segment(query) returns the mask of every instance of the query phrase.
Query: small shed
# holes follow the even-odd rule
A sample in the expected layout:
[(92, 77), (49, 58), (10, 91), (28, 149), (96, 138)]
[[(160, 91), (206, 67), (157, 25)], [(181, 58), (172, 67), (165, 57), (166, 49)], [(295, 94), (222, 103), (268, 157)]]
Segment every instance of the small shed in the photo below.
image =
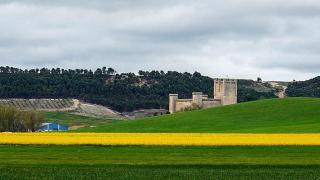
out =
[(50, 123), (42, 123), (39, 129), (39, 131), (65, 131), (69, 130), (69, 127), (68, 126), (64, 126), (57, 123), (53, 123), (49, 122)]

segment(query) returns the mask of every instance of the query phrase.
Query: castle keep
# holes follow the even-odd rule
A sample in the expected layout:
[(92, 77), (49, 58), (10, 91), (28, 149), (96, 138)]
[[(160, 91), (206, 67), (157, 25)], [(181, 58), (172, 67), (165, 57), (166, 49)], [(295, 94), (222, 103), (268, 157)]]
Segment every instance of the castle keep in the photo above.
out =
[(192, 99), (180, 99), (178, 98), (178, 94), (170, 94), (169, 97), (169, 112), (172, 113), (182, 111), (187, 108), (199, 107), (200, 108), (208, 108), (222, 106), (226, 105), (235, 104), (237, 103), (237, 80), (233, 79), (215, 79), (214, 82), (214, 93), (213, 91), (214, 98), (208, 98), (208, 95), (203, 95), (203, 93), (201, 92), (193, 92), (192, 95)]

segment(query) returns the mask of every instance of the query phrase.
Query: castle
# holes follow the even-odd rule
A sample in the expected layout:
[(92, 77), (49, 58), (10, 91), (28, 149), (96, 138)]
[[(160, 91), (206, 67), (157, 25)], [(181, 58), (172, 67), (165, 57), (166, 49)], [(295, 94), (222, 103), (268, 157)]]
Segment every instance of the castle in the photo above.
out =
[(169, 97), (169, 111), (171, 114), (177, 112), (182, 111), (188, 108), (208, 108), (222, 106), (226, 105), (235, 104), (237, 103), (237, 80), (233, 79), (215, 79), (214, 82), (214, 93), (213, 91), (214, 98), (208, 98), (208, 95), (203, 95), (203, 93), (201, 92), (193, 92), (192, 95), (192, 99), (180, 99), (178, 98), (178, 94), (170, 94)]

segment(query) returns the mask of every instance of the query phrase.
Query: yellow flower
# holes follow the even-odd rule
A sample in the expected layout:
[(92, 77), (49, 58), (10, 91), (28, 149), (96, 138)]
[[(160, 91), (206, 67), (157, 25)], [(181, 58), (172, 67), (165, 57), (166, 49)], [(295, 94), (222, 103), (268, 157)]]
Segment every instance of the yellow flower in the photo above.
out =
[(320, 145), (320, 134), (231, 134), (199, 133), (0, 133), (0, 144), (44, 144), (67, 145), (142, 145), (171, 145), (194, 146), (219, 146), (242, 145), (297, 145)]

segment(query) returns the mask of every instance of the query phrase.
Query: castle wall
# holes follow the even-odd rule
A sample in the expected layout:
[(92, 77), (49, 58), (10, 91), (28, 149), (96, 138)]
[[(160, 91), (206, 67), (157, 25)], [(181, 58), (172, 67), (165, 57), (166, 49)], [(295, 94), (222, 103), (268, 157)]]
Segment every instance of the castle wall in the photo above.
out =
[(202, 98), (204, 100), (208, 100), (208, 95), (203, 95)]
[(169, 94), (169, 112), (172, 113), (176, 112), (176, 101), (178, 98), (178, 94)]
[(204, 108), (208, 108), (217, 107), (221, 106), (221, 101), (219, 100), (204, 100), (203, 103), (202, 107)]
[[(175, 111), (173, 112), (169, 112), (172, 113), (182, 111), (187, 108), (192, 107), (195, 105), (193, 99), (176, 99), (174, 104), (175, 108)], [(204, 108), (209, 108), (221, 106), (221, 102), (220, 100), (208, 99), (203, 99), (200, 105), (198, 105), (199, 107)], [(171, 109), (170, 107), (169, 109)]]
[(172, 113), (180, 111), (182, 111), (186, 108), (192, 107), (209, 108), (227, 105), (234, 104), (238, 103), (237, 102), (237, 80), (231, 79), (215, 79), (214, 82), (214, 98), (209, 100), (208, 95), (203, 95), (203, 93), (201, 92), (194, 92), (192, 95), (192, 99), (178, 99), (178, 94), (170, 94), (169, 97), (169, 112)]
[(201, 107), (203, 103), (203, 93), (201, 92), (193, 92), (192, 94), (192, 98), (193, 104), (199, 107)]
[(192, 107), (193, 102), (192, 99), (178, 99), (176, 102), (175, 107), (176, 107), (175, 111), (176, 110), (175, 112), (183, 111), (185, 108)]

